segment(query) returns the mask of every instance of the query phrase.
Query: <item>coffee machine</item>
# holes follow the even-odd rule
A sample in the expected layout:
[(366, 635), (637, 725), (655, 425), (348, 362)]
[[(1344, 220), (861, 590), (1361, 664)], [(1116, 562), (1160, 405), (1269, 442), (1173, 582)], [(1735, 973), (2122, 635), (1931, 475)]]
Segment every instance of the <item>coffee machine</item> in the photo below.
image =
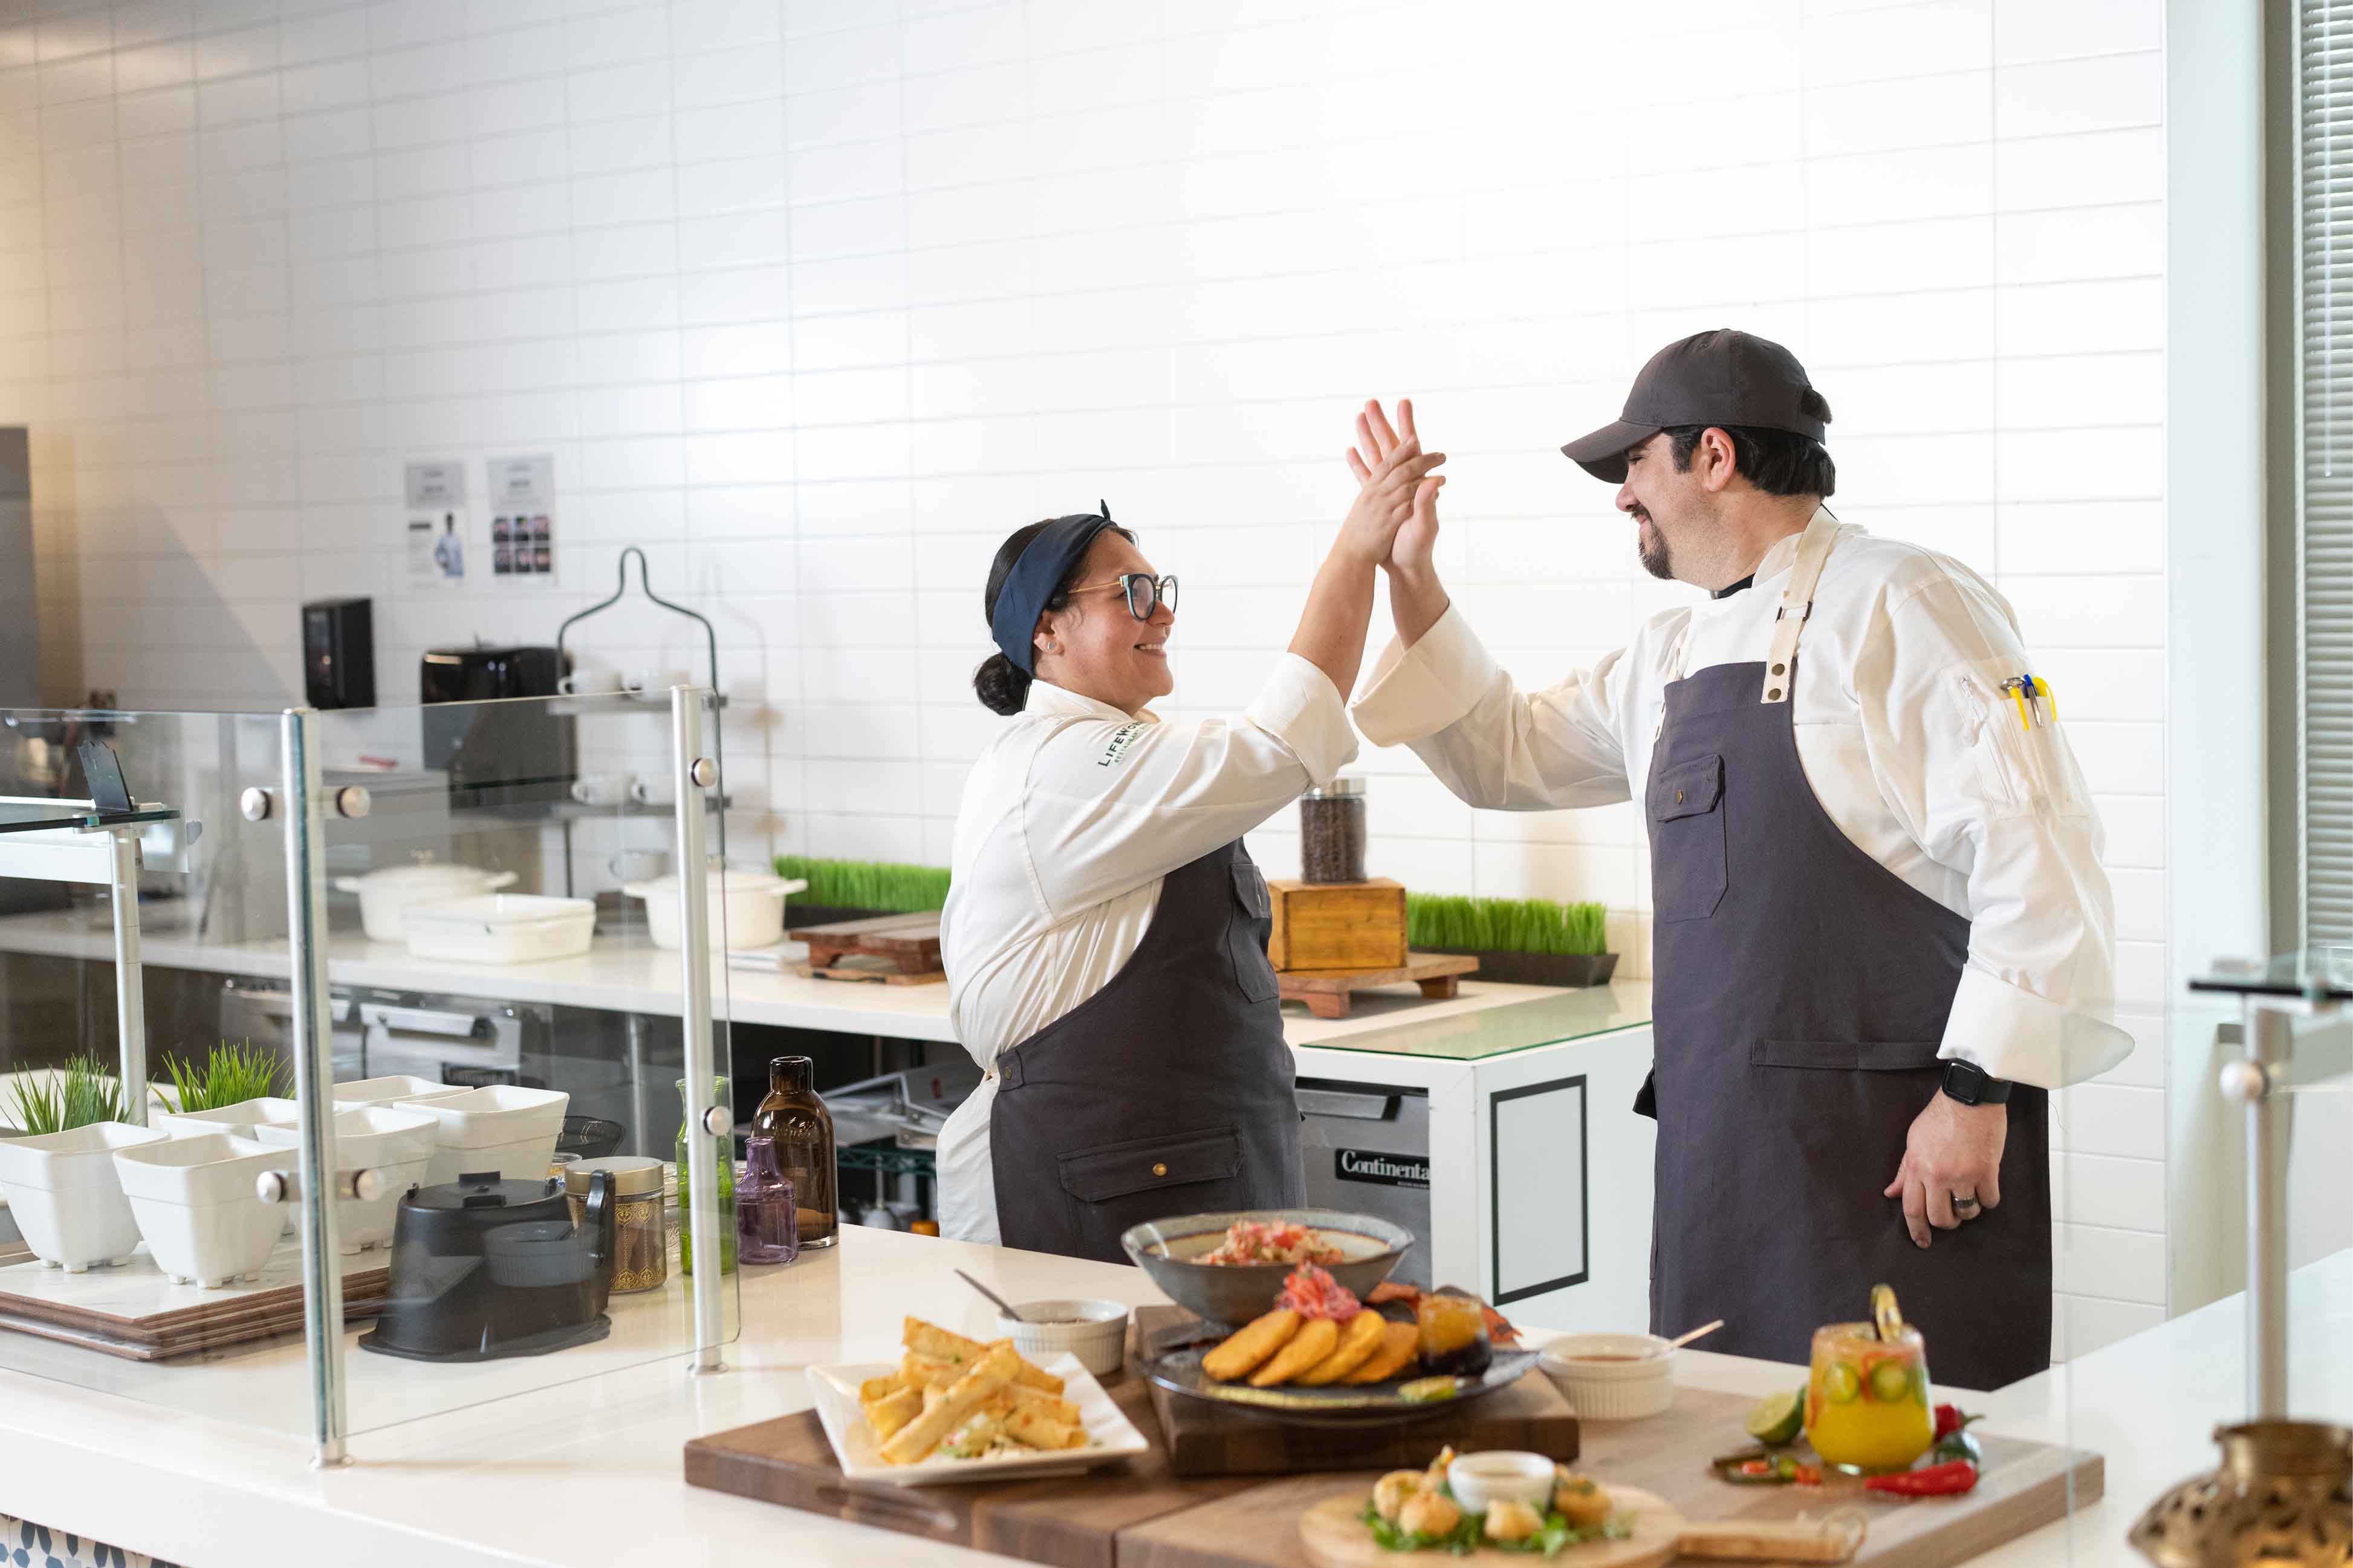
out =
[(428, 650), (420, 667), (424, 766), (448, 773), (451, 808), (496, 807), (543, 811), (566, 801), (578, 768), (575, 729), (572, 717), (553, 712), (546, 701), (508, 702), (507, 699), (555, 697), (570, 662), (553, 647), (540, 646), (478, 646)]

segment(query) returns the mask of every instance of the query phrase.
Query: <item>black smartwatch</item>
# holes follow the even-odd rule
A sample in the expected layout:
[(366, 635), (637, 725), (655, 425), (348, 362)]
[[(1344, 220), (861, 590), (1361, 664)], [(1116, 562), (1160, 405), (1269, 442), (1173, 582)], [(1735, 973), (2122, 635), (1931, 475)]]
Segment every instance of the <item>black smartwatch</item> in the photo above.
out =
[(2010, 1081), (1992, 1078), (1975, 1064), (1954, 1058), (1946, 1064), (1941, 1089), (1944, 1094), (1965, 1105), (2000, 1104), (2009, 1100), (2012, 1086)]

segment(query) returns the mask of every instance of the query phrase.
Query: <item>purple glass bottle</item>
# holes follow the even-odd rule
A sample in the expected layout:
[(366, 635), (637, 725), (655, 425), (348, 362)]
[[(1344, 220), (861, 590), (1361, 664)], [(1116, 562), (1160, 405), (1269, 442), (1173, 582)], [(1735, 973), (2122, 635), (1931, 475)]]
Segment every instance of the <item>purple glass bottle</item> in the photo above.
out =
[(737, 1258), (744, 1264), (785, 1264), (794, 1262), (800, 1249), (794, 1184), (780, 1169), (776, 1142), (772, 1137), (754, 1135), (748, 1139), (746, 1170), (735, 1192), (738, 1237)]

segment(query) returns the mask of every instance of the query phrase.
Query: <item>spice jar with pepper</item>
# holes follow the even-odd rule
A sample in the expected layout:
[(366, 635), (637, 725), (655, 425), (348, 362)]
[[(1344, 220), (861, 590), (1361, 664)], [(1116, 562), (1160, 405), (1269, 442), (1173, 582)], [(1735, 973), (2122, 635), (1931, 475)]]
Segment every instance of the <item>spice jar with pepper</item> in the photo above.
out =
[(1303, 880), (1318, 885), (1366, 880), (1367, 804), (1364, 779), (1357, 777), (1339, 777), (1300, 796)]

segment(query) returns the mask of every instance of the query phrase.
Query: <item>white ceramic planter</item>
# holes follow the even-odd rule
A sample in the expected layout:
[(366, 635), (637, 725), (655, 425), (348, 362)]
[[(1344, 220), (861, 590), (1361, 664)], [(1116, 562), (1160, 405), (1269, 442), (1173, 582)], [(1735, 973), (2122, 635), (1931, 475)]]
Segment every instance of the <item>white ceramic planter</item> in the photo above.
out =
[(403, 915), (414, 904), (448, 901), (492, 892), (517, 880), (514, 871), (492, 872), (474, 867), (428, 862), (407, 866), (383, 868), (360, 876), (337, 878), (332, 884), (337, 889), (359, 894), (364, 932), (372, 942), (398, 942), (405, 940)]
[(162, 1111), (151, 1117), (153, 1124), (174, 1138), (225, 1132), (244, 1134), (248, 1129), (265, 1123), (296, 1124), (300, 1120), (299, 1102), (280, 1097), (259, 1097), (220, 1107), (192, 1112)]
[(404, 912), (403, 925), (409, 952), (416, 957), (477, 963), (505, 964), (542, 962), (584, 954), (590, 949), (595, 927), (594, 900), (520, 894), (489, 894), (446, 902), (410, 905)]
[(394, 1075), (333, 1084), (332, 1095), (340, 1110), (373, 1105), (388, 1105), (399, 1101), (419, 1101), (471, 1092), (466, 1086), (453, 1086), (410, 1075)]
[(116, 1150), (165, 1141), (162, 1131), (120, 1122), (100, 1122), (57, 1133), (0, 1139), (0, 1190), (27, 1246), (44, 1264), (79, 1273), (95, 1265), (126, 1262), (140, 1235), (111, 1157)]
[[(375, 1171), (383, 1180), (383, 1191), (375, 1199), (338, 1198), (338, 1249), (346, 1255), (390, 1244), (399, 1200), (410, 1188), (427, 1180), (437, 1141), (438, 1123), (422, 1110), (374, 1106), (342, 1110), (335, 1116), (336, 1162), (340, 1172)], [(300, 1126), (263, 1124), (254, 1129), (256, 1140), (271, 1147), (299, 1150)]]
[[(768, 947), (782, 940), (785, 928), (785, 910), (789, 895), (807, 889), (806, 880), (780, 879), (768, 871), (712, 868), (707, 875), (708, 926), (712, 946), (733, 950)], [(623, 893), (646, 901), (649, 937), (656, 947), (676, 951), (681, 944), (679, 916), (680, 881), (674, 873), (647, 881), (625, 884)]]
[(216, 1288), (259, 1272), (279, 1238), (282, 1221), (280, 1206), (266, 1202), (257, 1194), (257, 1179), (266, 1171), (292, 1172), (298, 1161), (297, 1152), (228, 1133), (210, 1133), (142, 1144), (115, 1151), (115, 1167), (140, 1232), (158, 1267), (175, 1281)]
[(465, 1173), (496, 1171), (502, 1179), (539, 1181), (546, 1177), (569, 1101), (565, 1092), (497, 1084), (447, 1097), (399, 1102), (398, 1109), (413, 1110), (434, 1117), (438, 1123), (436, 1147), (431, 1159), (426, 1184), (450, 1184)]

